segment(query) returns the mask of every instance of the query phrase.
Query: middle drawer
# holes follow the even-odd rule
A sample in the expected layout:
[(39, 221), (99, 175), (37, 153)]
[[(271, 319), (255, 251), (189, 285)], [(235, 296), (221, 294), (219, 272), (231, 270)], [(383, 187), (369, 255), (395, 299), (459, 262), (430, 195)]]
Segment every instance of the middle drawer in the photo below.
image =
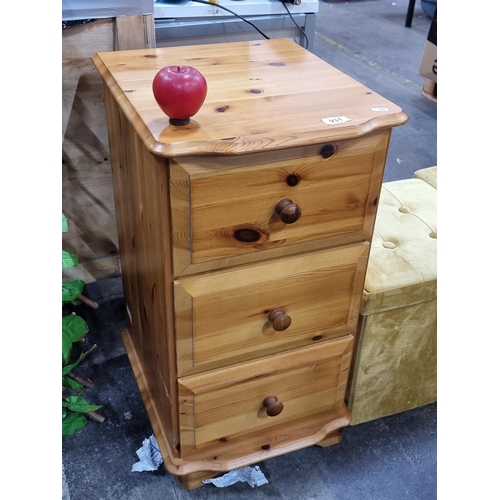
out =
[(295, 256), (179, 280), (174, 282), (178, 375), (182, 376), (220, 367), (346, 335), (355, 331), (359, 303), (361, 296), (369, 249), (369, 243), (360, 243), (355, 245)]

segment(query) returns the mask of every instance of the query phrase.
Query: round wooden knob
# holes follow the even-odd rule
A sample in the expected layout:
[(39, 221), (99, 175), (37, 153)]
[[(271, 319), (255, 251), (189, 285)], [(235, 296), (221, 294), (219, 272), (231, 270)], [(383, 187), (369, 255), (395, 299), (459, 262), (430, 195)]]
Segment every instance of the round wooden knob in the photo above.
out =
[(301, 208), (290, 199), (286, 198), (278, 202), (275, 208), (276, 213), (280, 216), (281, 221), (287, 224), (291, 224), (296, 222), (300, 218), (301, 214)]
[(285, 312), (283, 308), (279, 308), (273, 310), (269, 313), (268, 318), (272, 323), (273, 329), (276, 331), (284, 331), (290, 326), (291, 322), (291, 318)]
[(277, 397), (275, 395), (271, 395), (267, 397), (266, 397), (263, 402), (264, 407), (266, 407), (266, 411), (267, 415), (272, 417), (275, 416), (279, 415), (282, 411), (284, 407), (282, 403), (279, 402)]

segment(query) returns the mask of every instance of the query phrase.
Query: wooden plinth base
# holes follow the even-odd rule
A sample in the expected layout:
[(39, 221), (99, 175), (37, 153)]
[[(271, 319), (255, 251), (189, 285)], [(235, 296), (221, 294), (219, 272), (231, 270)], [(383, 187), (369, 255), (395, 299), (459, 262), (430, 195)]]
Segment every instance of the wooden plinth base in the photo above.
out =
[(195, 489), (204, 485), (203, 480), (213, 478), (220, 473), (201, 471), (181, 476), (177, 476), (177, 481), (180, 487), (186, 490), (190, 490)]
[[(188, 490), (195, 489), (204, 485), (203, 480), (212, 478), (218, 475), (220, 472), (213, 472), (201, 471), (181, 476), (177, 476), (177, 482), (183, 489)], [(340, 429), (335, 431), (319, 442), (315, 445), (322, 447), (328, 447), (337, 444), (341, 441), (342, 434), (342, 430)]]
[(314, 445), (325, 447), (337, 444), (340, 440), (342, 428), (350, 424), (352, 414), (345, 405), (337, 410), (297, 420), (284, 426), (279, 426), (265, 431), (255, 432), (229, 442), (198, 450), (182, 458), (175, 456), (166, 437), (167, 433), (162, 427), (136, 352), (128, 330), (123, 330), (122, 337), (135, 376), (156, 438), (167, 470), (177, 476), (179, 485), (184, 489), (189, 490), (202, 486), (202, 480), (211, 478), (221, 473), (254, 464), (278, 456)]
[(316, 444), (317, 446), (324, 447), (328, 447), (337, 444), (341, 441), (342, 435), (342, 429), (338, 429), (330, 434), (324, 439)]

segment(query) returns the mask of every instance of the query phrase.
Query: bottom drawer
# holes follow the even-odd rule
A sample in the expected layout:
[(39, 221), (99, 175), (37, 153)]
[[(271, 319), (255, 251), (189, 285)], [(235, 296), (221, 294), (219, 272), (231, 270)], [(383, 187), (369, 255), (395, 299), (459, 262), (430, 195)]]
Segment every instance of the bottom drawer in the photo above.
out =
[(224, 369), (179, 379), (179, 403), (181, 456), (185, 457), (193, 451), (221, 441), (230, 441), (251, 432), (269, 429), (277, 425), (282, 426), (299, 419), (343, 407), (354, 336), (349, 335), (341, 339), (278, 355), (266, 357), (254, 362), (237, 365)]

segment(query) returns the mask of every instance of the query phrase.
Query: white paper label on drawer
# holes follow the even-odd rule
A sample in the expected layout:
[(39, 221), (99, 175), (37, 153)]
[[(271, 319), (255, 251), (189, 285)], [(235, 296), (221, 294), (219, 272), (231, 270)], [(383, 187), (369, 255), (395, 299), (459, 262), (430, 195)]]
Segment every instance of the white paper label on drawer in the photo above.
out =
[(344, 123), (350, 121), (351, 121), (351, 119), (345, 116), (340, 116), (336, 117), (330, 117), (322, 119), (322, 123), (323, 122), (328, 125), (332, 125)]

